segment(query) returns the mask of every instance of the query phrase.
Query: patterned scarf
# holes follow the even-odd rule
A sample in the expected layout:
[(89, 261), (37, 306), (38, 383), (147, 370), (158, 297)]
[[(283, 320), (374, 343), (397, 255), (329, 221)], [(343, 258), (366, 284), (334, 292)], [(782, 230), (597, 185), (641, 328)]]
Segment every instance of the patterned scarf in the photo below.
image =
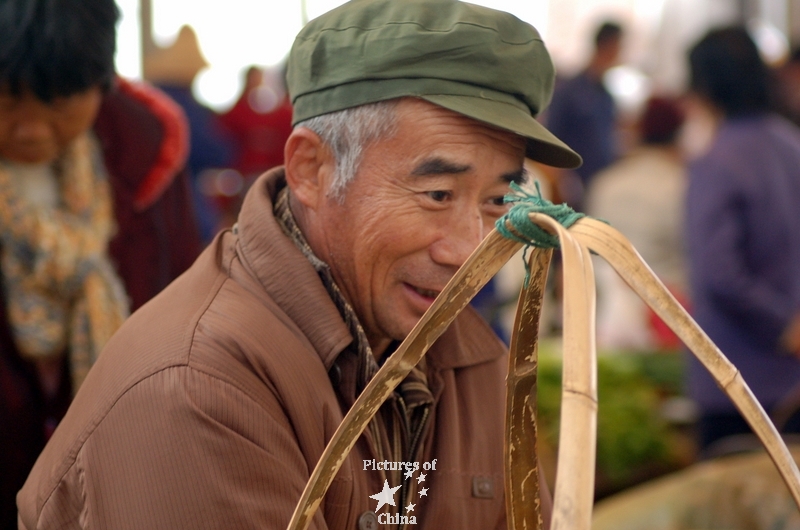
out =
[(100, 161), (98, 148), (88, 134), (77, 138), (54, 166), (59, 185), (59, 205), (54, 209), (35, 206), (16, 194), (8, 168), (0, 160), (0, 265), (11, 331), (20, 354), (30, 360), (52, 359), (67, 353), (69, 358), (73, 392), (77, 390), (106, 342), (128, 314), (128, 304), (124, 289), (107, 256), (107, 245), (114, 229), (110, 190)]
[[(368, 426), (378, 461), (407, 462), (418, 462), (423, 452), (423, 445), (434, 399), (427, 382), (425, 357), (400, 384), (394, 394), (382, 407)], [(339, 391), (353, 395), (344, 397), (346, 401), (359, 395), (379, 369), (365, 333), (352, 306), (348, 303), (335, 281), (328, 265), (314, 254), (296, 223), (288, 204), (289, 192), (287, 187), (280, 191), (274, 206), (274, 214), (283, 231), (303, 253), (318, 273), (355, 340), (338, 358), (334, 370), (341, 370), (341, 381), (356, 379), (351, 393), (344, 389), (347, 384), (337, 385)], [(400, 502), (398, 506), (399, 514), (404, 512), (407, 500), (414, 495), (417, 483), (413, 480), (403, 480), (403, 470), (381, 472), (381, 481), (388, 479), (391, 484), (402, 484)], [(400, 344), (394, 343), (387, 355)]]

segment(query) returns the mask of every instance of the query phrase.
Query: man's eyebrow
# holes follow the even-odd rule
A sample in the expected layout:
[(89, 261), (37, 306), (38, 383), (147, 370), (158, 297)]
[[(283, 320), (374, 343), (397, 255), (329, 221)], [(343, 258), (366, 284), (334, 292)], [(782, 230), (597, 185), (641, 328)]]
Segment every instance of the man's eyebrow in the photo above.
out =
[(439, 157), (425, 159), (412, 170), (411, 174), (417, 176), (441, 175), (446, 174), (458, 174), (467, 172), (471, 170), (473, 166), (451, 162)]
[[(415, 176), (428, 176), (458, 174), (465, 173), (471, 170), (473, 166), (466, 164), (460, 164), (448, 161), (440, 157), (432, 157), (434, 158), (425, 159), (412, 170), (411, 174)], [(514, 182), (518, 184), (524, 184), (528, 179), (528, 171), (523, 167), (518, 170), (503, 174), (498, 179), (508, 183)]]
[(504, 181), (509, 183), (513, 182), (517, 184), (523, 184), (527, 182), (529, 178), (529, 174), (527, 170), (523, 167), (516, 171), (511, 172), (503, 174), (500, 178)]

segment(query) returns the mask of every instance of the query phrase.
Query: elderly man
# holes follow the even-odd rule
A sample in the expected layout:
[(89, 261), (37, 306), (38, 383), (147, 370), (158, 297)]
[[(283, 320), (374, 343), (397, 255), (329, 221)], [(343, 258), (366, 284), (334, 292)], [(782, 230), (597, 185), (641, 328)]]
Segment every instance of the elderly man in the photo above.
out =
[[(523, 157), (563, 167), (579, 165), (581, 159), (534, 120), (550, 98), (554, 72), (548, 53), (535, 29), (508, 14), (451, 0), (353, 1), (311, 22), (297, 38), (289, 59), (288, 82), (294, 106), (295, 128), (285, 147), (285, 166), (260, 177), (246, 197), (236, 227), (219, 235), (188, 272), (130, 319), (110, 341), (18, 497), (20, 528), (285, 528), (304, 487), (327, 442), (362, 389), (505, 210), (503, 199), (510, 182), (524, 180)], [(335, 478), (312, 524), (315, 529), (400, 528), (411, 522), (428, 529), (505, 529), (502, 473), (505, 348), (475, 312), (466, 309), (382, 407)]]

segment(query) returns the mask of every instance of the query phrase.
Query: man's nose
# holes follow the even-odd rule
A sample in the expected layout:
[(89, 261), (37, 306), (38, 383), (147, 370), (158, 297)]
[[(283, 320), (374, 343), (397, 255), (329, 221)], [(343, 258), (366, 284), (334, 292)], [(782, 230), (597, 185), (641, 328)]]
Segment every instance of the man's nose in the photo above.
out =
[(491, 228), (486, 226), (483, 217), (480, 213), (471, 213), (473, 214), (455, 216), (451, 221), (442, 227), (444, 231), (442, 236), (431, 248), (431, 257), (437, 264), (460, 267), (477, 247)]

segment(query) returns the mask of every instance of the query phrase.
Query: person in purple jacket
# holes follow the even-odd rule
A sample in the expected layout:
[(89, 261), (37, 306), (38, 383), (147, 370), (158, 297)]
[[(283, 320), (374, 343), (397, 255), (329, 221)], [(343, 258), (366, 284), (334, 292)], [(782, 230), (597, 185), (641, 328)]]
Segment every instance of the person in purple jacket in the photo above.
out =
[[(690, 165), (686, 221), (691, 286), (695, 319), (739, 370), (767, 412), (774, 412), (800, 381), (800, 129), (769, 111), (769, 73), (746, 29), (734, 27), (710, 31), (689, 53), (692, 92), (718, 117), (717, 129), (708, 150)], [(689, 390), (700, 409), (699, 434), (701, 448), (713, 453), (711, 445), (724, 437), (751, 431), (734, 407), (698, 362), (692, 360), (689, 370)], [(783, 430), (794, 430), (790, 423)]]

